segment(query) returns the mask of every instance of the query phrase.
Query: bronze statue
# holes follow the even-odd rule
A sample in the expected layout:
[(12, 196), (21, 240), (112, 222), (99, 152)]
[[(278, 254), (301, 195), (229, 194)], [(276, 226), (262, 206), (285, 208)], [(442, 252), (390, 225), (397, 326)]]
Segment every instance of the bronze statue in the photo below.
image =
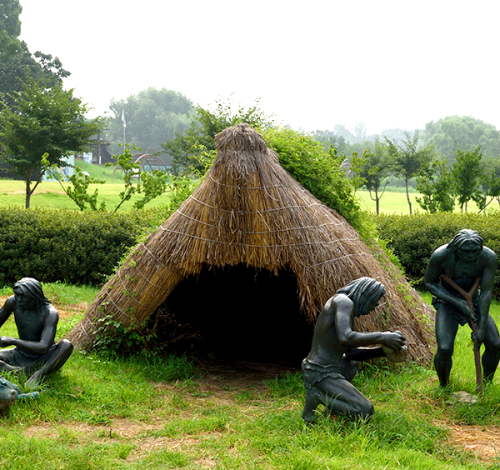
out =
[(15, 384), (5, 379), (4, 377), (0, 376), (0, 410), (4, 410), (15, 403), (16, 400), (36, 399), (40, 398), (38, 392), (23, 393), (21, 389)]
[(482, 358), (483, 378), (488, 381), (492, 380), (500, 358), (500, 339), (498, 329), (489, 312), (492, 295), (494, 275), (496, 266), (496, 254), (490, 249), (483, 246), (483, 240), (477, 231), (465, 229), (459, 231), (452, 241), (436, 249), (432, 255), (425, 276), (425, 286), (433, 296), (433, 305), (436, 310), (436, 327), (437, 351), (434, 359), (434, 363), (441, 387), (446, 387), (449, 383), (455, 339), (459, 324), (463, 326), (467, 323), (471, 326), (475, 343), (474, 350), (477, 358), (476, 367), (478, 374), (478, 392), (482, 390), (481, 375), (481, 365), (479, 361), (480, 348), (483, 343), (485, 348)]
[[(374, 412), (374, 406), (350, 382), (356, 374), (360, 361), (376, 357), (389, 356), (396, 361), (404, 360), (406, 350), (404, 346), (405, 338), (400, 332), (383, 332), (363, 333), (354, 331), (354, 318), (370, 313), (377, 305), (380, 299), (385, 293), (385, 287), (379, 282), (371, 278), (363, 277), (338, 290), (334, 296), (327, 301), (317, 320), (310, 353), (302, 363), (303, 377), (306, 390), (305, 406), (302, 417), (308, 423), (314, 422), (316, 406), (323, 404), (330, 413), (354, 418), (368, 420)], [(384, 346), (373, 348), (362, 348), (374, 344), (380, 344)]]
[(0, 370), (24, 372), (28, 380), (29, 385), (37, 385), (44, 376), (61, 368), (73, 351), (73, 346), (68, 340), (62, 339), (56, 345), (54, 341), (59, 317), (55, 309), (45, 297), (40, 282), (35, 279), (26, 277), (14, 284), (14, 295), (10, 296), (0, 310), (0, 328), (13, 312), (18, 331), (19, 339), (5, 336), (0, 337), (0, 347), (15, 346), (11, 349), (0, 350)]

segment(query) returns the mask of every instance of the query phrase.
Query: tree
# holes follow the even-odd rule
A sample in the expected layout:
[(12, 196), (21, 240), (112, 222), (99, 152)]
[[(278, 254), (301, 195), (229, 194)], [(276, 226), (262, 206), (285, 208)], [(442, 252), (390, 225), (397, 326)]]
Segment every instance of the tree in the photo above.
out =
[(395, 141), (385, 138), (394, 159), (394, 170), (395, 174), (401, 177), (405, 181), (405, 185), (408, 205), (410, 214), (412, 214), (412, 206), (409, 194), (409, 180), (415, 177), (423, 166), (428, 163), (432, 158), (433, 150), (431, 146), (418, 148), (419, 132), (417, 129), (412, 136), (406, 132), (406, 140), (402, 140), (402, 144), (397, 144)]
[(495, 126), (469, 116), (455, 116), (446, 117), (435, 122), (431, 121), (425, 125), (425, 129), (422, 136), (423, 146), (433, 145), (438, 152), (444, 155), (448, 158), (453, 158), (455, 152), (457, 148), (472, 148), (480, 145), (483, 155), (497, 157), (500, 155), (500, 133)]
[(483, 211), (484, 212), (489, 204), (496, 198), (500, 205), (500, 159), (489, 157), (483, 162), (482, 169), (482, 180), (480, 181), (480, 185), (476, 194), (473, 198), (479, 208), (479, 212)]
[(183, 134), (191, 122), (192, 102), (181, 93), (164, 88), (158, 89), (151, 87), (135, 95), (131, 95), (124, 100), (112, 100), (110, 106), (114, 116), (110, 122), (107, 137), (112, 143), (111, 148), (112, 153), (120, 153), (120, 144), (127, 144), (123, 141), (124, 117), (126, 126), (125, 133), (126, 142), (132, 142), (145, 152), (150, 149), (157, 151), (161, 150), (160, 142), (166, 142), (175, 137), (176, 133)]
[(18, 19), (22, 11), (22, 7), (19, 2), (19, 0), (0, 0), (0, 31), (5, 32), (8, 36), (13, 37), (18, 37), (21, 33), (21, 21)]
[(370, 192), (370, 198), (376, 202), (376, 213), (379, 214), (380, 210), (380, 201), (390, 180), (392, 175), (394, 162), (388, 147), (377, 139), (375, 142), (374, 151), (365, 150), (362, 156), (354, 155), (351, 160), (351, 170), (362, 182), (361, 184)]
[(38, 80), (45, 80), (48, 86), (54, 86), (62, 83), (62, 79), (70, 75), (68, 71), (64, 70), (58, 58), (38, 51), (31, 55), (25, 42), (17, 39), (21, 32), (21, 23), (19, 19), (22, 8), (18, 0), (0, 0), (0, 100), (7, 106), (12, 108), (14, 104), (14, 92), (21, 91), (23, 82), (27, 79), (28, 74)]
[(447, 167), (447, 163), (446, 159), (434, 158), (421, 168), (417, 176), (417, 190), (423, 195), (422, 198), (416, 196), (416, 200), (421, 207), (433, 214), (439, 212), (452, 212), (455, 204), (455, 200), (452, 194), (452, 177), (450, 172)]
[[(48, 168), (53, 165), (64, 165), (63, 158), (69, 153), (83, 151), (88, 148), (90, 137), (98, 132), (104, 125), (104, 119), (98, 118), (87, 120), (84, 116), (87, 110), (87, 106), (73, 96), (73, 90), (65, 91), (59, 84), (50, 88), (43, 82), (39, 82), (29, 76), (22, 91), (14, 93), (15, 102), (13, 111), (5, 106), (0, 113), (0, 144), (5, 147), (1, 155), (2, 160), (11, 165), (26, 180), (26, 208), (30, 208), (30, 198), (40, 182), (43, 175)], [(38, 171), (39, 175), (32, 188), (32, 178)]]
[(226, 128), (243, 122), (261, 130), (272, 126), (272, 117), (266, 116), (259, 106), (258, 99), (253, 106), (246, 108), (241, 105), (234, 111), (230, 103), (218, 100), (214, 109), (205, 109), (200, 106), (195, 108), (190, 126), (183, 135), (177, 131), (175, 138), (167, 142), (161, 144), (165, 152), (173, 156), (173, 169), (175, 174), (186, 172), (193, 170), (203, 172), (205, 168), (205, 161), (203, 157), (207, 154), (215, 151), (215, 135)]
[(455, 154), (455, 162), (453, 163), (451, 172), (454, 191), (459, 201), (457, 201), (461, 208), (461, 212), (467, 211), (467, 201), (479, 198), (479, 188), (483, 175), (480, 164), (482, 157), (480, 146), (477, 146), (471, 150), (467, 150), (463, 151), (458, 147)]

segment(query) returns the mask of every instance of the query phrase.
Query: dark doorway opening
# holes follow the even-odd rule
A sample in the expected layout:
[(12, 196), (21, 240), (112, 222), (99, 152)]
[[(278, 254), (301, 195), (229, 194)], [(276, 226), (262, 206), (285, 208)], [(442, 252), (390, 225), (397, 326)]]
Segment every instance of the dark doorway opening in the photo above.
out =
[(259, 270), (241, 265), (220, 268), (208, 267), (203, 269), (199, 276), (191, 276), (182, 281), (170, 295), (166, 306), (180, 324), (189, 324), (193, 330), (198, 331), (201, 337), (195, 345), (197, 351), (223, 359), (270, 362), (288, 362), (297, 365), (309, 353), (314, 326), (307, 321), (300, 307), (295, 276), (287, 270), (280, 270), (277, 276), (266, 270)]

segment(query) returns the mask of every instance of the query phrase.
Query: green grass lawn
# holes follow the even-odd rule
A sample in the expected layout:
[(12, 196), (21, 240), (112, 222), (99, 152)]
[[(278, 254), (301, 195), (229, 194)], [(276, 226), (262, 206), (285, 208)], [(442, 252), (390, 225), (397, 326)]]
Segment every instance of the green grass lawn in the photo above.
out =
[[(388, 214), (409, 214), (409, 208), (406, 193), (404, 192), (400, 192), (386, 191), (380, 200), (380, 212)], [(372, 200), (368, 191), (362, 190), (356, 191), (363, 209), (374, 213), (376, 209), (376, 203)], [(418, 212), (424, 212), (422, 208), (417, 204), (416, 197), (421, 197), (421, 195), (417, 193), (410, 193), (410, 199), (412, 203), (412, 207), (413, 213)], [(468, 205), (468, 212), (477, 212), (477, 206), (472, 200)], [(498, 210), (500, 207), (496, 201), (493, 201), (488, 208), (490, 210)], [(460, 212), (460, 207), (455, 205), (455, 212)]]
[[(36, 208), (59, 209), (72, 209), (79, 210), (78, 206), (67, 196), (60, 186), (58, 182), (42, 182), (36, 190), (31, 199), (30, 208)], [(0, 206), (13, 206), (25, 208), (25, 185), (24, 181), (0, 180)], [(98, 201), (98, 206), (102, 200), (106, 201), (107, 210), (114, 210), (120, 200), (119, 193), (123, 191), (124, 187), (123, 183), (115, 181), (111, 183), (96, 185), (91, 185), (88, 192), (92, 194), (96, 188), (99, 194)], [(146, 207), (157, 207), (168, 204), (170, 199), (169, 192), (167, 192), (150, 202)], [(125, 211), (131, 209), (135, 200), (141, 196), (134, 196), (131, 200), (124, 203), (120, 209)]]
[[(300, 416), (304, 401), (304, 390), (300, 372), (293, 371), (277, 376), (218, 368), (187, 357), (144, 357), (125, 359), (76, 351), (62, 370), (48, 379), (41, 387), (39, 401), (18, 402), (3, 414), (0, 420), (0, 461), (5, 469), (258, 469), (463, 469), (500, 468), (500, 458), (491, 445), (489, 453), (476, 446), (466, 449), (457, 433), (471, 446), (500, 428), (500, 376), (486, 389), (483, 398), (475, 404), (461, 404), (451, 397), (458, 390), (474, 394), (474, 368), (469, 329), (459, 329), (450, 390), (441, 391), (434, 371), (420, 364), (389, 366), (384, 362), (365, 368), (355, 379), (355, 384), (375, 406), (375, 415), (369, 423), (353, 423), (339, 418), (324, 416), (313, 429), (306, 426)], [(45, 293), (61, 311), (75, 311), (74, 316), (66, 316), (61, 320), (59, 336), (82, 314), (84, 305), (91, 302), (98, 289), (70, 286), (58, 283), (44, 285)], [(496, 302), (491, 311), (497, 322), (500, 318), (500, 305)], [(2, 289), (0, 295), (9, 295), (10, 289)]]

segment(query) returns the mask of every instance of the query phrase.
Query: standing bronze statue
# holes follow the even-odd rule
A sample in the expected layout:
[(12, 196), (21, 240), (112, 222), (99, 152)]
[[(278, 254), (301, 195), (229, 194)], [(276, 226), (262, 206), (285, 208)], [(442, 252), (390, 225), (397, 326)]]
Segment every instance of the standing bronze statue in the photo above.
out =
[[(365, 277), (356, 280), (338, 290), (334, 296), (327, 301), (317, 320), (310, 353), (302, 363), (303, 377), (306, 390), (306, 399), (302, 418), (309, 423), (313, 422), (317, 405), (323, 404), (330, 413), (347, 416), (356, 419), (369, 419), (375, 411), (372, 403), (361, 394), (350, 382), (356, 374), (360, 361), (378, 357), (387, 356), (398, 361), (403, 357), (405, 338), (400, 332), (383, 332), (363, 333), (354, 331), (354, 318), (368, 314), (377, 306), (380, 299), (385, 293), (385, 287), (375, 279)], [(383, 347), (367, 348), (361, 347), (380, 343)]]
[(434, 363), (441, 387), (446, 387), (449, 383), (455, 339), (459, 325), (469, 324), (473, 330), (475, 354), (477, 358), (476, 366), (478, 373), (478, 392), (482, 391), (481, 374), (481, 365), (479, 361), (479, 351), (482, 344), (486, 347), (482, 357), (482, 375), (487, 382), (492, 380), (500, 358), (500, 339), (498, 329), (489, 312), (492, 295), (493, 283), (496, 266), (496, 254), (490, 249), (483, 246), (483, 240), (477, 231), (465, 229), (459, 231), (452, 241), (436, 249), (432, 255), (425, 276), (425, 286), (433, 296), (433, 305), (436, 310), (436, 327), (437, 351), (434, 359)]
[(45, 297), (40, 282), (35, 279), (27, 277), (14, 284), (14, 295), (10, 296), (0, 310), (0, 328), (13, 312), (19, 338), (0, 336), (0, 347), (15, 346), (11, 349), (0, 350), (0, 371), (13, 371), (24, 372), (30, 385), (37, 385), (44, 376), (61, 368), (73, 351), (73, 346), (69, 341), (64, 339), (56, 344), (54, 343), (59, 316), (55, 309)]

